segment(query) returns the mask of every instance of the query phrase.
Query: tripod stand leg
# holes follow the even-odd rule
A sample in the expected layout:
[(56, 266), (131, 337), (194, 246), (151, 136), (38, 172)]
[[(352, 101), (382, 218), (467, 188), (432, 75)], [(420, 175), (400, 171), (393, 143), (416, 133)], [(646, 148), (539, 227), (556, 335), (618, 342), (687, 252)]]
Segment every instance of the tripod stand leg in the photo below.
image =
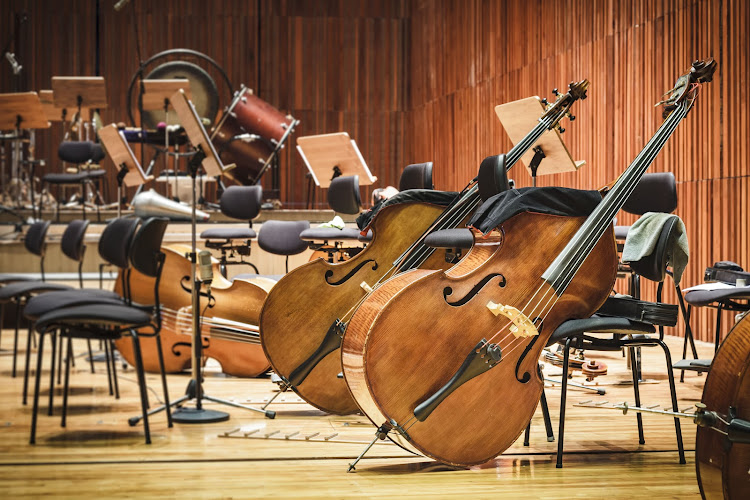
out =
[(206, 400), (226, 405), (244, 409), (257, 412), (264, 414), (266, 418), (273, 419), (275, 418), (276, 412), (271, 410), (266, 410), (249, 406), (218, 398), (203, 394), (203, 398)]

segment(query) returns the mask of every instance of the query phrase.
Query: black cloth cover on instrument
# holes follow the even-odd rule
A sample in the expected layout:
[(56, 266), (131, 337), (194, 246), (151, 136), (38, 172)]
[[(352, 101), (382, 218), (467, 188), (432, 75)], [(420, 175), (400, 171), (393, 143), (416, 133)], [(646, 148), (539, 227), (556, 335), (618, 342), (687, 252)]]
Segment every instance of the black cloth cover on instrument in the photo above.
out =
[(369, 227), (372, 222), (379, 211), (388, 206), (402, 203), (413, 202), (418, 202), (431, 204), (448, 207), (453, 201), (457, 199), (458, 193), (452, 192), (433, 190), (415, 189), (399, 192), (399, 193), (375, 205), (369, 210), (360, 214), (356, 221), (360, 230), (364, 230)]
[(467, 225), (487, 234), (508, 219), (522, 212), (532, 212), (544, 214), (566, 216), (588, 216), (602, 199), (601, 193), (594, 190), (581, 190), (558, 187), (526, 187), (502, 192), (490, 198), (479, 207)]

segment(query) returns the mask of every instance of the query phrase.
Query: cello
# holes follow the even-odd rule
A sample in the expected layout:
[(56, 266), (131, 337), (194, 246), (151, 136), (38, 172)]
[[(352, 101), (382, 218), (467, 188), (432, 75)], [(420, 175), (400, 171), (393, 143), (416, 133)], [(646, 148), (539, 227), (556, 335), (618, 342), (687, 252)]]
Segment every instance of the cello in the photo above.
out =
[[(480, 192), (475, 178), (451, 205), (444, 209), (435, 205), (418, 202), (394, 204), (381, 209), (370, 225), (374, 236), (371, 243), (354, 257), (342, 263), (329, 263), (321, 259), (306, 264), (286, 274), (271, 290), (261, 310), (260, 327), (263, 348), (274, 370), (283, 380), (282, 389), (290, 388), (311, 405), (329, 413), (348, 414), (357, 411), (357, 406), (340, 375), (341, 367), (339, 349), (342, 337), (349, 321), (357, 307), (379, 284), (399, 272), (416, 268), (443, 269), (450, 265), (443, 256), (424, 244), (424, 239), (431, 231), (457, 227), (473, 212), (480, 202)], [(570, 83), (568, 93), (558, 95), (533, 128), (505, 157), (505, 167), (508, 171), (534, 144), (546, 131), (558, 128), (561, 120), (570, 114), (571, 106), (579, 99), (585, 98), (589, 81)]]
[[(239, 377), (255, 377), (266, 372), (271, 367), (260, 346), (258, 320), (261, 306), (268, 292), (273, 287), (273, 281), (263, 278), (229, 281), (223, 279), (217, 268), (218, 262), (213, 259), (214, 278), (211, 290), (212, 300), (207, 304), (205, 297), (201, 297), (201, 325), (202, 351), (205, 358), (214, 358), (220, 363), (223, 373)], [(185, 255), (190, 252), (190, 248), (181, 244), (161, 248), (166, 255), (159, 290), (161, 302), (161, 335), (164, 352), (165, 371), (169, 373), (180, 372), (189, 367), (191, 362), (192, 328), (190, 261)], [(154, 280), (132, 270), (129, 282), (131, 298), (135, 303), (153, 303)], [(155, 341), (151, 338), (143, 338), (141, 344), (143, 355), (144, 370), (158, 373), (159, 367)], [(134, 364), (134, 355), (131, 344), (117, 339), (116, 345), (122, 356), (130, 363)], [(119, 278), (115, 290), (122, 294)]]
[[(411, 270), (386, 281), (363, 301), (350, 322), (341, 346), (344, 377), (362, 412), (377, 426), (376, 439), (389, 435), (398, 444), (441, 462), (461, 466), (483, 463), (504, 451), (521, 434), (536, 409), (543, 387), (536, 365), (548, 338), (564, 320), (588, 317), (605, 301), (616, 279), (617, 259), (612, 220), (662, 147), (694, 105), (702, 82), (710, 82), (717, 63), (712, 60), (695, 62), (690, 72), (679, 79), (666, 103), (665, 119), (657, 132), (589, 216), (566, 216), (522, 210), (501, 222), (485, 217), (492, 212), (486, 208), (518, 193), (503, 192), (484, 203), (470, 223), (489, 235), (485, 239), (475, 230), (475, 246), (465, 258), (448, 271)], [(531, 189), (526, 196), (543, 195), (546, 188)]]

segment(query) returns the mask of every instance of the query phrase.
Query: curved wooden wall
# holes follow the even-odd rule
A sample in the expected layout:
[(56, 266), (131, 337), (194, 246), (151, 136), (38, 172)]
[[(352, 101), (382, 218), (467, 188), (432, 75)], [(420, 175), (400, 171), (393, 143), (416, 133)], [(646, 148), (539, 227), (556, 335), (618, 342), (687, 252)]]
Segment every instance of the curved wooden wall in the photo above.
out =
[[(356, 139), (380, 185), (397, 184), (399, 171), (408, 163), (434, 160), (436, 185), (441, 189), (459, 189), (474, 175), (482, 157), (507, 151), (511, 146), (494, 113), (494, 105), (531, 95), (550, 96), (552, 87), (564, 88), (569, 81), (588, 78), (592, 83), (588, 99), (576, 105), (577, 121), (566, 124), (565, 139), (574, 157), (588, 162), (577, 174), (541, 177), (538, 184), (596, 188), (613, 180), (629, 163), (660, 124), (660, 111), (652, 107), (695, 58), (715, 57), (721, 66), (714, 82), (705, 86), (695, 109), (675, 134), (650, 171), (674, 171), (681, 203), (677, 211), (687, 225), (692, 258), (683, 285), (701, 283), (703, 268), (717, 260), (733, 260), (750, 269), (747, 204), (750, 130), (747, 90), (750, 67), (750, 4), (741, 0), (393, 0), (374, 2), (363, 0), (252, 0), (131, 2), (122, 12), (114, 12), (111, 2), (101, 0), (101, 73), (107, 78), (111, 107), (102, 114), (105, 123), (124, 120), (125, 90), (138, 64), (130, 9), (135, 8), (144, 58), (166, 49), (184, 47), (202, 51), (222, 64), (237, 87), (242, 81), (270, 103), (302, 120), (296, 136), (345, 130)], [(25, 71), (19, 82), (13, 80), (5, 60), (0, 61), (0, 91), (49, 88), (51, 75), (94, 75), (94, 1), (9, 0), (0, 4), (0, 33), (10, 36), (14, 13), (28, 11), (30, 20), (21, 31), (17, 53)], [(305, 206), (305, 169), (294, 148), (286, 147), (281, 159), (282, 200), (288, 208)], [(61, 136), (59, 128), (39, 134), (41, 156), (49, 158)], [(712, 340), (713, 314), (701, 311), (694, 326), (701, 338)], [(519, 186), (530, 185), (529, 173), (518, 167), (511, 174)], [(229, 92), (222, 88), (221, 106), (228, 104)], [(620, 220), (632, 223), (633, 217), (623, 213)], [(53, 159), (47, 169), (60, 168)]]

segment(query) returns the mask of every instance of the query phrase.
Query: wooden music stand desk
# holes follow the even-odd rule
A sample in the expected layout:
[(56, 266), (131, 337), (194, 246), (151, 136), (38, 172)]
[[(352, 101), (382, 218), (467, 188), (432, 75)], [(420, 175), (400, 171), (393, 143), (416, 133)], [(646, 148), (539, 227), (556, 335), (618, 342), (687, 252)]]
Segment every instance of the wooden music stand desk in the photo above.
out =
[(126, 169), (123, 179), (123, 184), (127, 187), (139, 186), (147, 182), (151, 181), (154, 177), (150, 175), (146, 176), (140, 164), (126, 141), (115, 124), (111, 124), (100, 129), (98, 133), (101, 141), (107, 152), (117, 167)]
[[(66, 108), (59, 107), (55, 105), (54, 96), (54, 90), (40, 90), (39, 95), (45, 115), (50, 122), (57, 121), (63, 121)], [(88, 108), (81, 108), (81, 118), (84, 122), (89, 121), (90, 117)]]
[[(557, 129), (552, 129), (544, 133), (536, 143), (534, 148), (530, 148), (521, 159), (535, 182), (536, 175), (543, 175), (577, 171), (586, 162), (573, 160)], [(514, 145), (521, 141), (538, 122), (545, 108), (537, 96), (527, 98), (496, 106), (495, 111), (509, 137)], [(534, 167), (532, 161), (534, 159), (536, 146), (542, 147), (544, 161), (539, 164), (539, 171)]]
[(189, 80), (185, 79), (144, 79), (143, 83), (145, 91), (143, 95), (143, 110), (164, 110), (170, 103), (170, 99), (178, 90), (183, 89), (188, 99), (191, 99), (190, 84)]
[(359, 185), (372, 185), (378, 178), (372, 175), (354, 140), (353, 141), (345, 131), (336, 133), (299, 137), (297, 148), (310, 173), (315, 184), (322, 188), (328, 188), (333, 178), (339, 176), (359, 175)]
[(176, 112), (179, 118), (181, 123), (194, 147), (201, 150), (205, 156), (202, 161), (202, 165), (207, 175), (215, 177), (222, 175), (226, 171), (236, 166), (233, 164), (227, 165), (223, 165), (199, 118), (194, 106), (187, 96), (183, 89), (180, 89), (171, 96), (170, 101)]
[(40, 98), (36, 92), (24, 92), (18, 93), (0, 94), (0, 130), (11, 130), (48, 128), (52, 125), (46, 118)]
[(61, 108), (77, 108), (81, 107), (107, 109), (107, 102), (106, 89), (104, 77), (62, 77), (56, 76), (52, 78), (52, 85), (54, 93), (55, 106)]

